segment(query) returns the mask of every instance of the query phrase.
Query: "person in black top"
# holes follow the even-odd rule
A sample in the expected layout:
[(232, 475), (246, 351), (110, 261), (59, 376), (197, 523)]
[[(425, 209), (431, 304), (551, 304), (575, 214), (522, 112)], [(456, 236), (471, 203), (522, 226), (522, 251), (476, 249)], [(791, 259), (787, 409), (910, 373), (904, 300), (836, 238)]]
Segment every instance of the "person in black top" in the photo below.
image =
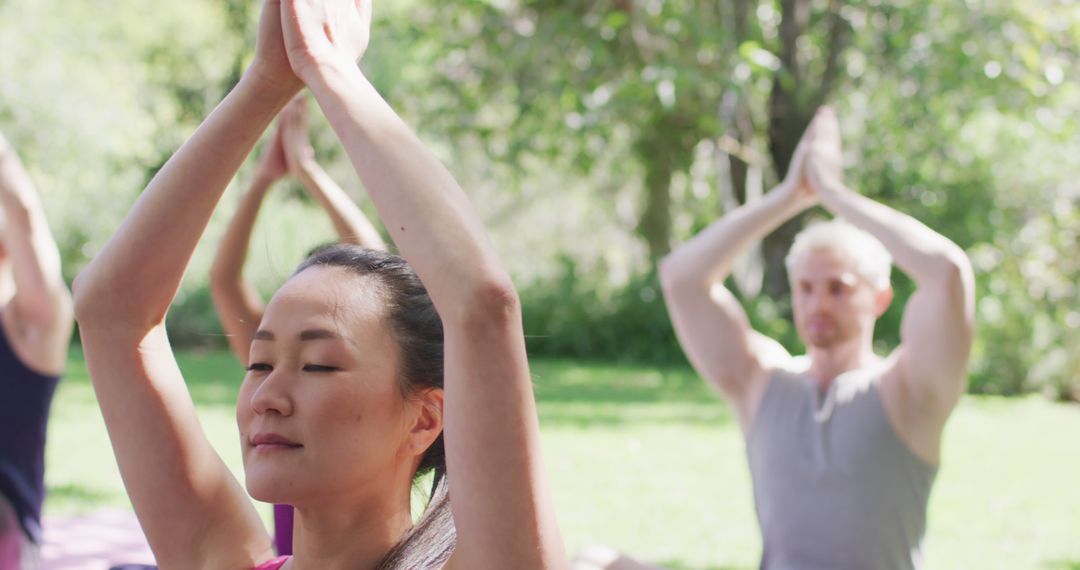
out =
[(41, 539), (41, 509), (45, 494), (44, 465), (46, 427), (51, 401), (65, 363), (73, 325), (72, 299), (60, 271), (60, 256), (33, 184), (14, 150), (4, 137), (0, 134), (0, 327), (0, 487), (0, 569), (30, 569), (39, 567), (37, 547)]

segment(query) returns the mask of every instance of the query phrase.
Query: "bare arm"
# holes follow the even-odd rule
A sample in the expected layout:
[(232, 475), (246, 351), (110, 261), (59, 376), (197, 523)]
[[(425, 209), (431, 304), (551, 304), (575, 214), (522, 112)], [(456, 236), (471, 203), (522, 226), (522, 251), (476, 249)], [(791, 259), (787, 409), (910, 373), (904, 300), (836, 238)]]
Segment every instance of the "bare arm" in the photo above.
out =
[(270, 539), (246, 495), (214, 451), (198, 423), (193, 405), (165, 334), (164, 317), (198, 241), (226, 185), (267, 125), (301, 85), (289, 70), (280, 36), (280, 3), (269, 0), (264, 4), (254, 62), (236, 87), (152, 180), (116, 233), (78, 278), (75, 289), (76, 305), (88, 366), (127, 490), (161, 568), (249, 568), (271, 554)]
[(9, 307), (11, 314), (4, 317), (16, 335), (20, 355), (31, 368), (48, 373), (59, 373), (65, 366), (67, 349), (74, 321), (70, 294), (62, 277), (59, 251), (51, 233), (39, 198), (29, 177), (15, 151), (0, 134), (0, 206), (7, 223), (3, 236), (3, 247), (11, 261), (15, 292)]
[(903, 315), (900, 346), (897, 353), (900, 376), (914, 409), (941, 418), (948, 415), (964, 391), (967, 367), (974, 331), (974, 277), (969, 261), (960, 247), (915, 219), (858, 194), (844, 186), (841, 179), (838, 125), (832, 111), (826, 107), (815, 120), (815, 138), (808, 163), (808, 175), (826, 208), (875, 236), (892, 254), (897, 265), (915, 281), (917, 289), (908, 302)]
[(342, 243), (348, 243), (371, 249), (386, 250), (386, 245), (378, 231), (359, 208), (322, 168), (315, 159), (308, 137), (306, 99), (297, 99), (282, 112), (282, 123), (289, 170), (293, 173), (328, 214)]
[(665, 299), (680, 343), (697, 371), (724, 395), (734, 406), (744, 431), (749, 428), (756, 401), (761, 393), (768, 369), (788, 357), (786, 350), (776, 342), (754, 331), (744, 310), (731, 292), (722, 283), (731, 272), (736, 258), (756, 241), (763, 238), (787, 220), (814, 204), (815, 198), (803, 184), (800, 176), (804, 145), (801, 141), (787, 177), (760, 202), (743, 206), (723, 217), (663, 259), (659, 269)]
[[(537, 415), (526, 358), (519, 301), (515, 289), (466, 195), (435, 157), (390, 108), (352, 62), (365, 46), (371, 4), (364, 2), (359, 13), (351, 0), (308, 1), (286, 4), (285, 37), (294, 70), (305, 80), (340, 138), (398, 247), (422, 280), (443, 320), (445, 339), (445, 440), (452, 509), (458, 540), (449, 568), (564, 568), (568, 565), (543, 472)], [(321, 18), (324, 5), (331, 14), (351, 13), (342, 23)], [(328, 41), (323, 26), (331, 28), (336, 46)], [(352, 41), (356, 51), (343, 56)]]
[(286, 174), (287, 166), (283, 143), (283, 130), (279, 124), (258, 162), (254, 179), (249, 189), (243, 196), (220, 244), (210, 271), (210, 288), (213, 301), (231, 349), (238, 360), (246, 365), (249, 355), (250, 342), (262, 318), (264, 304), (255, 287), (243, 277), (243, 270), (257, 216), (267, 192), (273, 183)]

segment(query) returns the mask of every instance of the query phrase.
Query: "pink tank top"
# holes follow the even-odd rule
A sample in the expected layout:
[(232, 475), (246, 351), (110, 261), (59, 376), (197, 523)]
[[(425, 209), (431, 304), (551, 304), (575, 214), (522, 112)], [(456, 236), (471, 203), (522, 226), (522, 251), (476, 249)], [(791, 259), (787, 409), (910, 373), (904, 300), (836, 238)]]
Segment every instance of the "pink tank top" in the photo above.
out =
[(257, 566), (252, 570), (277, 570), (281, 568), (289, 558), (289, 556), (281, 556)]

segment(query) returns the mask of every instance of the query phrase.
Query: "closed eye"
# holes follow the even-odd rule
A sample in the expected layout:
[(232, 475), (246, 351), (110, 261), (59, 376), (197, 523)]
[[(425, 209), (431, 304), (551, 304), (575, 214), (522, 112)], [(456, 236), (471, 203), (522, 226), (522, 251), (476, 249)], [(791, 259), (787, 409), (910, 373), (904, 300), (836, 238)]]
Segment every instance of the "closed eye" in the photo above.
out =
[(257, 363), (251, 363), (247, 368), (248, 371), (255, 371), (268, 372), (272, 371), (273, 367), (269, 364), (256, 362)]
[(340, 368), (332, 366), (321, 365), (313, 364), (308, 364), (303, 367), (303, 371), (307, 372), (320, 373), (325, 373), (334, 372), (340, 370)]

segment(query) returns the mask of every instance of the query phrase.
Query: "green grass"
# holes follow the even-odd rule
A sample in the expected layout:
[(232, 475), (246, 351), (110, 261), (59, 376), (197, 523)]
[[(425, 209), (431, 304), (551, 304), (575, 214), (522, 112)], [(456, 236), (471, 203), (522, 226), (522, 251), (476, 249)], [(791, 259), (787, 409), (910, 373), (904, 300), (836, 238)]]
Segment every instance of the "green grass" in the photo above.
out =
[[(533, 366), (542, 425), (545, 462), (556, 501), (562, 531), (571, 552), (590, 544), (608, 544), (672, 569), (755, 569), (760, 549), (742, 440), (728, 409), (690, 371), (538, 360)], [(1080, 570), (1080, 406), (1056, 404), (1034, 397), (1016, 399), (966, 397), (947, 428), (943, 464), (931, 500), (927, 553), (932, 569)], [(68, 514), (108, 506), (129, 507), (80, 355), (76, 353), (57, 397), (50, 428), (47, 514)], [(179, 355), (205, 430), (232, 470), (241, 473), (234, 420), (234, 397), (241, 375), (238, 364), (226, 353)]]

